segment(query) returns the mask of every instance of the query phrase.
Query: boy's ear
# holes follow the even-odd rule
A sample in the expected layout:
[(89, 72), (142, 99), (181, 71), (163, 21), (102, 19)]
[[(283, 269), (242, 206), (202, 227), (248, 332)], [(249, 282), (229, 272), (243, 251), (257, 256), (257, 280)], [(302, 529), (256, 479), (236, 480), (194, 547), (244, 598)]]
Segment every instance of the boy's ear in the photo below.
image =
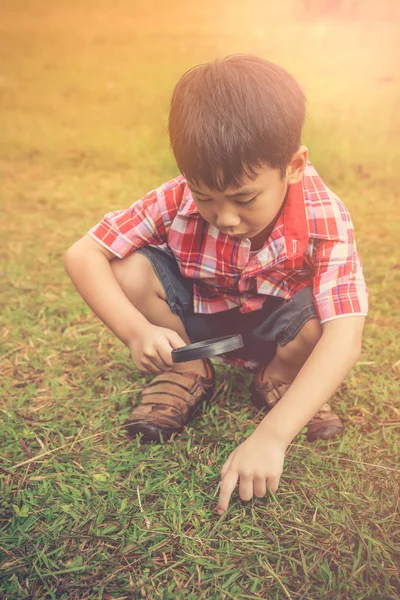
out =
[(295, 184), (301, 181), (306, 165), (308, 157), (308, 148), (305, 146), (300, 146), (298, 150), (294, 154), (290, 163), (287, 168), (287, 180), (288, 184)]

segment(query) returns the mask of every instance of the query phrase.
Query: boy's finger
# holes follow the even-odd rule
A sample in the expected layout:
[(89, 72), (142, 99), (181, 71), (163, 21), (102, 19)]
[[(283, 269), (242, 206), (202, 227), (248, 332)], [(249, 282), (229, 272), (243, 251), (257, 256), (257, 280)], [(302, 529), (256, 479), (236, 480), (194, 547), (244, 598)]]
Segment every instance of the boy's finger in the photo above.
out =
[(169, 345), (165, 344), (165, 346), (160, 347), (158, 350), (159, 357), (160, 357), (164, 364), (168, 369), (172, 368), (174, 365), (173, 360), (172, 362), (171, 348)]
[(147, 359), (145, 362), (142, 362), (142, 366), (144, 367), (144, 372), (151, 373), (160, 373), (160, 369), (159, 368), (156, 364), (151, 361)]
[(146, 356), (146, 367), (150, 367), (154, 370), (151, 372), (159, 372), (164, 370), (164, 363), (158, 353), (154, 355), (150, 357), (151, 356)]
[(224, 477), (229, 468), (233, 458), (233, 456), (236, 451), (235, 449), (229, 456), (221, 470), (220, 475), (221, 475), (221, 479)]
[(228, 471), (221, 483), (219, 499), (217, 507), (218, 513), (221, 514), (227, 510), (231, 496), (235, 488), (238, 481), (238, 473), (234, 471)]
[(269, 477), (267, 481), (267, 485), (269, 490), (274, 493), (275, 492), (276, 492), (279, 486), (280, 478), (280, 476), (276, 476), (278, 477)]
[(171, 355), (170, 349), (166, 343), (163, 345), (161, 344), (156, 347), (156, 352), (150, 359), (152, 363), (156, 366), (159, 372), (169, 371), (173, 365)]
[(176, 332), (172, 331), (171, 332), (167, 334), (168, 341), (169, 341), (173, 349), (177, 349), (186, 346), (186, 344)]
[(244, 501), (248, 501), (252, 499), (253, 495), (253, 476), (247, 476), (241, 475), (240, 480), (239, 488), (239, 492), (240, 498)]

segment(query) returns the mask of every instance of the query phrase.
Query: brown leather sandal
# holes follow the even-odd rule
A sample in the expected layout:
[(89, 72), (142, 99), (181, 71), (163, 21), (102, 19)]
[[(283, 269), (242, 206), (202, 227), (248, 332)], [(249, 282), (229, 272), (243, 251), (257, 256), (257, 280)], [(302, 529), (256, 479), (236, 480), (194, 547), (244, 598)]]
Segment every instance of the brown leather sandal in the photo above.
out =
[(288, 390), (290, 386), (290, 384), (285, 383), (275, 380), (269, 378), (264, 381), (261, 379), (263, 372), (261, 368), (254, 378), (251, 387), (251, 399), (254, 405), (260, 410), (266, 410), (267, 413), (272, 409)]
[[(262, 379), (263, 369), (260, 369), (256, 376), (254, 377), (251, 388), (251, 399), (253, 403), (259, 410), (270, 411), (289, 389), (290, 384), (285, 383), (275, 380), (269, 378), (264, 381)], [(339, 417), (333, 411), (330, 405), (326, 402), (322, 407), (307, 424), (307, 440), (311, 442), (317, 439), (322, 439), (327, 440), (342, 434), (344, 427)]]
[(125, 422), (129, 434), (133, 436), (139, 433), (143, 433), (143, 440), (160, 441), (160, 432), (164, 440), (168, 439), (174, 433), (180, 433), (188, 423), (200, 410), (203, 402), (211, 399), (215, 389), (215, 373), (210, 361), (205, 361), (208, 373), (206, 377), (190, 372), (175, 372), (169, 371), (155, 377), (143, 391), (141, 403), (133, 409), (132, 413)]
[(312, 419), (307, 423), (307, 440), (311, 442), (320, 439), (327, 440), (333, 438), (342, 434), (344, 430), (343, 424), (339, 417), (334, 413), (331, 407), (328, 403), (325, 403)]

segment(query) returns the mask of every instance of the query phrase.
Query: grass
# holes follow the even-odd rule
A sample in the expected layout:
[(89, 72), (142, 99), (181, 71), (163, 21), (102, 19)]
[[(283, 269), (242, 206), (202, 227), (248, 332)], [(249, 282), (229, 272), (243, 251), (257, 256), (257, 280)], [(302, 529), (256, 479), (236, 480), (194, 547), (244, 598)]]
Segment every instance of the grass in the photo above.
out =
[[(356, 9), (345, 0), (338, 13), (325, 16), (316, 9), (306, 17), (301, 2), (283, 2), (281, 8), (252, 0), (243, 5), (222, 0), (188, 5), (178, 0), (170, 6), (160, 0), (147, 3), (85, 0), (81, 2), (3, 1), (0, 22), (0, 147), (2, 236), (0, 442), (0, 597), (6, 599), (172, 599), (229, 598), (394, 599), (400, 595), (398, 463), (399, 447), (399, 271), (398, 167), (400, 155), (398, 9), (396, 2), (369, 3)], [(309, 445), (301, 434), (290, 447), (280, 488), (275, 495), (243, 503), (235, 491), (228, 513), (219, 518), (216, 512), (219, 471), (231, 451), (252, 432), (262, 417), (249, 403), (250, 374), (225, 367), (218, 370), (219, 397), (181, 435), (162, 445), (126, 439), (122, 424), (147, 380), (133, 367), (126, 350), (87, 309), (65, 275), (62, 263), (63, 251), (110, 209), (126, 206), (176, 173), (165, 130), (170, 94), (179, 75), (194, 64), (235, 52), (254, 52), (283, 64), (301, 80), (309, 97), (308, 120), (304, 138), (316, 168), (351, 209), (372, 302), (360, 361), (332, 399), (347, 428), (341, 441)]]

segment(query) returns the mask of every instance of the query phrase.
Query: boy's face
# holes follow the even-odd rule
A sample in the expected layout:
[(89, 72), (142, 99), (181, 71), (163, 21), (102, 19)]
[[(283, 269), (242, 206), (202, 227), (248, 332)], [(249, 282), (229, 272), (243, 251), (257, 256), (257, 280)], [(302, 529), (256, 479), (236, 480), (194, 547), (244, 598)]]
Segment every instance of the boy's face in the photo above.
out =
[(303, 145), (295, 154), (283, 178), (279, 169), (273, 169), (268, 166), (263, 166), (258, 172), (257, 177), (253, 179), (246, 177), (243, 184), (240, 188), (227, 188), (223, 192), (213, 191), (203, 184), (192, 184), (187, 182), (198, 210), (202, 217), (225, 234), (242, 239), (255, 237), (267, 229), (278, 213), (284, 200), (289, 185), (296, 183), (301, 180), (307, 160), (307, 149)]

